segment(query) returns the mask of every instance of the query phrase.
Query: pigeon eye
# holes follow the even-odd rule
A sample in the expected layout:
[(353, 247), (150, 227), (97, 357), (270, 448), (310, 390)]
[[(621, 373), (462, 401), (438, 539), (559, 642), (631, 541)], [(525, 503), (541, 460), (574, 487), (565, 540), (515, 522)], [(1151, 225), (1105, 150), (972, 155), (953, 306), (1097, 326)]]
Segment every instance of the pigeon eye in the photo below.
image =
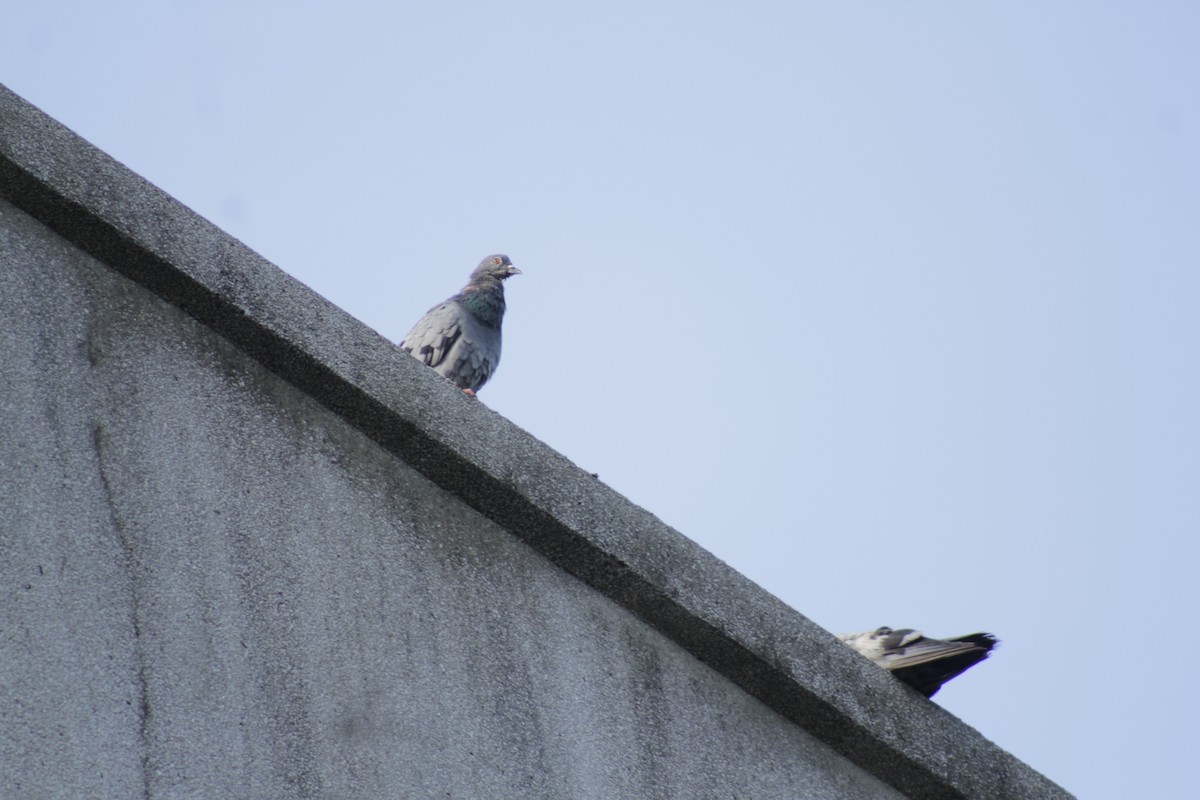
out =
[(500, 265), (501, 261), (499, 258), (493, 258), (492, 261), (493, 265)]

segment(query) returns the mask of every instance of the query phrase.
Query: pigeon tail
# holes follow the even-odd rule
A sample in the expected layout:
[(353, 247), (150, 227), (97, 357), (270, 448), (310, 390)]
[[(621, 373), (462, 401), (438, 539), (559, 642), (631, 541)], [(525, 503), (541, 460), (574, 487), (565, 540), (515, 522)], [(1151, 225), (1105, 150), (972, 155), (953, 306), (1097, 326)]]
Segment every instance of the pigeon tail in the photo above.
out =
[(942, 640), (925, 637), (919, 630), (882, 627), (874, 631), (840, 636), (843, 642), (928, 698), (932, 696), (947, 682), (986, 658), (998, 643), (997, 637), (987, 633), (977, 633)]
[(961, 646), (953, 649), (940, 649), (929, 654), (927, 660), (907, 666), (899, 666), (891, 669), (892, 674), (928, 698), (933, 697), (944, 684), (987, 658), (998, 641), (992, 634), (978, 633), (945, 640), (946, 644), (956, 644)]

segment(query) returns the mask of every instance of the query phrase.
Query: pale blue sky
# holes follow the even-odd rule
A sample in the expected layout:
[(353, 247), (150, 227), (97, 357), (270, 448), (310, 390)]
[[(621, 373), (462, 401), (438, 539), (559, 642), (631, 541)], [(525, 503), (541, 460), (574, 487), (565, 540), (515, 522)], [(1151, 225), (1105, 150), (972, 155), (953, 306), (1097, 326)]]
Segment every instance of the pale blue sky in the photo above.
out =
[(25, 3), (6, 10), (0, 81), (394, 341), (430, 306), (457, 290), (482, 255), (505, 251), (526, 274), (510, 280), (504, 362), (480, 399), (707, 548), (818, 623), (834, 631), (913, 625), (937, 636), (991, 630), (1004, 641), (995, 657), (945, 688), (937, 702), (1081, 798), (1194, 797), (1198, 583), (1200, 515), (1200, 147), (1200, 5), (1184, 2), (879, 2), (606, 3), (590, 8), (550, 3)]

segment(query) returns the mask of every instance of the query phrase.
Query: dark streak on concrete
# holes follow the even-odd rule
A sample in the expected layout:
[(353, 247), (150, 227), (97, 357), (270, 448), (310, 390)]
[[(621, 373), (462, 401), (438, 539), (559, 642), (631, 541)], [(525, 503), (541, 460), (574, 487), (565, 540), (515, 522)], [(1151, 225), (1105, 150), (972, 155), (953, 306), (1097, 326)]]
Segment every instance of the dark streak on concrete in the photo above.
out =
[(113, 528), (117, 532), (129, 588), (130, 623), (135, 640), (136, 654), (136, 667), (139, 759), (142, 767), (143, 795), (146, 800), (152, 797), (150, 754), (151, 750), (149, 730), (152, 712), (149, 696), (146, 669), (145, 643), (142, 635), (140, 618), (141, 600), (138, 589), (143, 584), (138, 575), (138, 561), (134, 541), (127, 533), (127, 529), (118, 510), (118, 502), (106, 464), (105, 447), (105, 434), (102, 422), (94, 421), (92, 428), (92, 437), (98, 471), (106, 505)]

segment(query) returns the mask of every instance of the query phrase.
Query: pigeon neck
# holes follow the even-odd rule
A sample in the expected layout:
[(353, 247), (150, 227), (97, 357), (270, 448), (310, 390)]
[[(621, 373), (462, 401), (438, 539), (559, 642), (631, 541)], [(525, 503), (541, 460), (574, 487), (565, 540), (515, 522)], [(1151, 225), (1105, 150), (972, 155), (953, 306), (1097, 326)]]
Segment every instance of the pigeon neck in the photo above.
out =
[(503, 288), (499, 281), (480, 284), (476, 283), (466, 286), (458, 297), (458, 303), (481, 322), (491, 327), (499, 328), (506, 308), (504, 297)]

